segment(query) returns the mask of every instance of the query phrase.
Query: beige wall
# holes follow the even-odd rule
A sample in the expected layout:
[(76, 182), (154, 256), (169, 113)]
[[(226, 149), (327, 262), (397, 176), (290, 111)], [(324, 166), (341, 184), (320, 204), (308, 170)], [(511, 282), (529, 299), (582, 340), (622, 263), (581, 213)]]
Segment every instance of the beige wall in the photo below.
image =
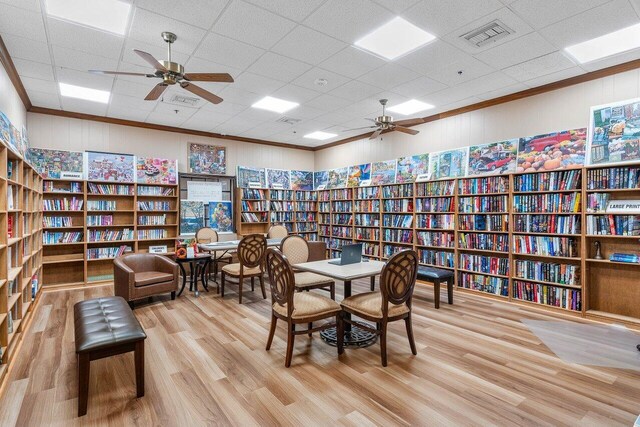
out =
[(227, 175), (236, 175), (235, 169), (237, 165), (288, 169), (295, 168), (314, 170), (314, 153), (310, 151), (285, 148), (176, 133), (125, 126), (39, 114), (27, 113), (29, 137), (32, 147), (80, 151), (90, 150), (127, 153), (143, 156), (152, 156), (178, 159), (180, 172), (187, 172), (187, 157), (188, 143), (192, 142), (215, 145), (227, 146)]
[(22, 131), (22, 127), (26, 124), (26, 110), (20, 98), (6, 72), (4, 67), (0, 66), (0, 109), (19, 130)]
[(531, 97), (440, 120), (415, 127), (421, 133), (414, 137), (397, 132), (384, 135), (373, 142), (366, 139), (318, 151), (315, 157), (315, 171), (375, 161), (388, 160), (403, 156), (437, 151), (550, 132), (588, 126), (590, 106), (640, 97), (640, 69), (619, 74)]

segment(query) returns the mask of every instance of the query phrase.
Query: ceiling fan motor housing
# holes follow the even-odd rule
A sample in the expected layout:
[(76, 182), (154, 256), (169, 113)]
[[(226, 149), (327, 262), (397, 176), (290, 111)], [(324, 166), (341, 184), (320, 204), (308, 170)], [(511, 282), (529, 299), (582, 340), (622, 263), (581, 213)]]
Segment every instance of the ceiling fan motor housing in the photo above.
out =
[(180, 64), (174, 62), (164, 61), (158, 61), (169, 71), (163, 74), (163, 79), (166, 84), (175, 84), (179, 78), (181, 78), (184, 73), (184, 67)]

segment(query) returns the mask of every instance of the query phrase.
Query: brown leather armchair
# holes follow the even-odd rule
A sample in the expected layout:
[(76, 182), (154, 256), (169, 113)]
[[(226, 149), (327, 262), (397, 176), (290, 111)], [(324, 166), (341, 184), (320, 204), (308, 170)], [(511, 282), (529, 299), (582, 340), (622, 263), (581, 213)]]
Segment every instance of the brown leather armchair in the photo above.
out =
[(155, 254), (143, 253), (137, 253), (119, 257), (114, 260), (114, 295), (123, 297), (133, 309), (133, 301), (154, 295), (170, 292), (172, 301), (175, 299), (179, 281), (179, 269), (178, 264), (164, 256)]

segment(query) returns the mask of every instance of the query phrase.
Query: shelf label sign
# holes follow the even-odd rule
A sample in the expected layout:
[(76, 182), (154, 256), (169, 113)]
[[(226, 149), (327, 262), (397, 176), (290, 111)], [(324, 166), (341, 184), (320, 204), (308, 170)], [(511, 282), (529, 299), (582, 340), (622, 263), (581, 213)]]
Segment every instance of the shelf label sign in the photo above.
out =
[(81, 180), (84, 178), (82, 172), (75, 172), (63, 171), (61, 172), (60, 173), (60, 178), (63, 179), (76, 179)]
[(606, 213), (609, 214), (625, 214), (629, 215), (640, 214), (640, 200), (609, 200), (607, 204)]
[(417, 182), (421, 182), (430, 180), (431, 176), (431, 174), (429, 173), (425, 173), (423, 174), (418, 174), (415, 180)]
[(248, 188), (251, 188), (258, 189), (262, 188), (262, 186), (260, 182), (248, 182)]
[(368, 179), (360, 181), (360, 187), (370, 186), (371, 184), (371, 179)]
[(150, 246), (149, 249), (149, 253), (156, 254), (166, 254), (167, 252), (167, 247), (166, 245), (162, 245), (160, 246)]

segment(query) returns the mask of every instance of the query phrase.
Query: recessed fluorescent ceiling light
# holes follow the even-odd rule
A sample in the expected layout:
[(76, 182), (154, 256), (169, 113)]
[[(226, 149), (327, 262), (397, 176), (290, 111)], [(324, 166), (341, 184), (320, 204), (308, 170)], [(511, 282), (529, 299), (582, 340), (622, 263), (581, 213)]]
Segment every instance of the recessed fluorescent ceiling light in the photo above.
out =
[(77, 86), (63, 83), (59, 83), (60, 92), (62, 96), (86, 100), (105, 104), (109, 102), (110, 92), (106, 91)]
[(400, 17), (397, 17), (359, 40), (355, 42), (355, 46), (371, 52), (388, 60), (392, 60), (406, 54), (435, 39), (435, 36), (423, 30)]
[(267, 96), (252, 105), (253, 108), (257, 108), (271, 111), (279, 113), (283, 113), (292, 109), (300, 105), (298, 103), (284, 100), (268, 96)]
[(640, 23), (581, 43), (564, 48), (568, 53), (580, 63), (584, 63), (599, 59), (640, 47)]
[(131, 7), (129, 3), (117, 0), (102, 0), (98, 1), (78, 0), (45, 0), (46, 10), (48, 15), (65, 20), (117, 34), (121, 35), (125, 35)]
[(304, 139), (305, 138), (320, 140), (326, 140), (337, 136), (337, 134), (329, 133), (327, 132), (317, 131), (306, 135), (304, 135)]
[(403, 103), (393, 106), (387, 108), (387, 110), (393, 112), (398, 113), (404, 115), (410, 115), (422, 111), (433, 108), (435, 106), (413, 99)]

